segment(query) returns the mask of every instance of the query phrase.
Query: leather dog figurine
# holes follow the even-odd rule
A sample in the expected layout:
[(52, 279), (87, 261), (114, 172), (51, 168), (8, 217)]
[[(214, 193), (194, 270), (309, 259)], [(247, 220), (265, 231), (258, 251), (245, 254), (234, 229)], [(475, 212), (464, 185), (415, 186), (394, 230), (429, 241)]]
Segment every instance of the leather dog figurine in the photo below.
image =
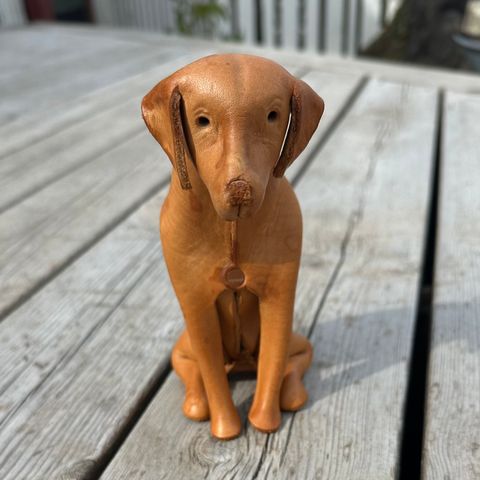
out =
[(316, 128), (324, 110), (323, 100), (304, 82), (294, 77), (279, 65), (261, 57), (236, 54), (207, 56), (183, 68), (157, 84), (143, 99), (142, 111), (147, 127), (168, 155), (174, 167), (169, 191), (161, 211), (160, 230), (164, 256), (172, 283), (187, 325), (172, 352), (172, 366), (185, 385), (184, 415), (193, 420), (211, 420), (211, 434), (220, 439), (230, 439), (240, 435), (242, 423), (232, 400), (227, 377), (228, 372), (253, 371), (257, 373), (256, 391), (248, 417), (252, 425), (263, 432), (274, 432), (281, 425), (281, 411), (295, 411), (303, 406), (308, 396), (301, 379), (312, 360), (312, 347), (307, 339), (292, 332), (295, 292), (301, 252), (302, 224), (300, 208), (292, 188), (284, 176), (285, 170), (305, 148)]

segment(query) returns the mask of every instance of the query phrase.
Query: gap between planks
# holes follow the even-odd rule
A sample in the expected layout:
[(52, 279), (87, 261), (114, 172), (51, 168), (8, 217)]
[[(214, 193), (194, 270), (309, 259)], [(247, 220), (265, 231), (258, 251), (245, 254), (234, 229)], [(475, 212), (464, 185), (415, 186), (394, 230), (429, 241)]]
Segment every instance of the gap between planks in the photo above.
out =
[(404, 418), (404, 430), (402, 434), (402, 438), (398, 476), (398, 480), (420, 479), (425, 426), (427, 374), (429, 360), (432, 317), (432, 308), (434, 284), (434, 272), (436, 249), (440, 168), (441, 146), (443, 130), (444, 91), (440, 90), (438, 94), (437, 106), (434, 163), (432, 167), (427, 223), (428, 227), (423, 255), (424, 259), (420, 279), (420, 294), (418, 302), (414, 336), (409, 371), (409, 380)]

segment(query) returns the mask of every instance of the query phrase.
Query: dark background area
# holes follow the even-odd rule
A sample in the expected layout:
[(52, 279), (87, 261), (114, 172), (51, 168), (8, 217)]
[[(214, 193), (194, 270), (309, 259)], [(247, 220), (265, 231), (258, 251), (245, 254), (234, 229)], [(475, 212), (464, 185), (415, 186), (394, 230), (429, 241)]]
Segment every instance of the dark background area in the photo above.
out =
[(30, 20), (55, 20), (62, 21), (85, 22), (92, 22), (93, 20), (91, 5), (89, 0), (25, 0), (25, 5), (27, 14)]

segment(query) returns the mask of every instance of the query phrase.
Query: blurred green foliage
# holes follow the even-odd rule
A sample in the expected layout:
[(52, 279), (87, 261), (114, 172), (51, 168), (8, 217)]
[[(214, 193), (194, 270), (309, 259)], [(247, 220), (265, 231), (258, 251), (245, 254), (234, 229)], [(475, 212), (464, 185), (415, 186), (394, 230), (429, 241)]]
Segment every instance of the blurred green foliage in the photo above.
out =
[(221, 33), (219, 27), (221, 20), (228, 19), (228, 12), (223, 6), (218, 4), (216, 0), (203, 1), (187, 0), (174, 0), (175, 4), (175, 12), (178, 31), (187, 35), (199, 35), (207, 38), (220, 37)]

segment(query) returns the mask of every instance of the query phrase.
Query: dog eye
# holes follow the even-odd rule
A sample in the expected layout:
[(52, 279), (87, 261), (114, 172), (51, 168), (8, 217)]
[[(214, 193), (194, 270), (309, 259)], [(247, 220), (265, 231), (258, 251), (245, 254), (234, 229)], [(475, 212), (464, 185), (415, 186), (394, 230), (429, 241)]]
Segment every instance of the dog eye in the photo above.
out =
[(201, 127), (205, 127), (209, 125), (210, 123), (209, 119), (207, 117), (203, 116), (198, 116), (196, 120), (197, 125)]
[(269, 122), (273, 122), (277, 119), (278, 115), (279, 114), (275, 111), (270, 111), (267, 117), (267, 118)]

